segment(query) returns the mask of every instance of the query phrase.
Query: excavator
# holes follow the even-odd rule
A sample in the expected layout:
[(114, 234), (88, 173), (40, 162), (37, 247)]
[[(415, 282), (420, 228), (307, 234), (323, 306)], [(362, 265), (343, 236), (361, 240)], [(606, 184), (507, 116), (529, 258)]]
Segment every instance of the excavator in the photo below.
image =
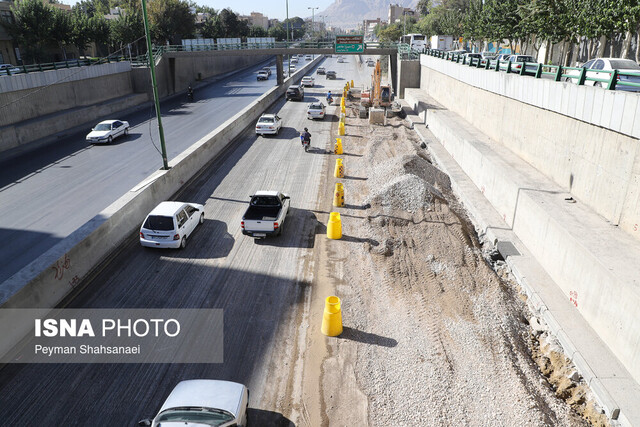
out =
[(383, 109), (386, 117), (399, 113), (402, 109), (401, 105), (394, 100), (390, 85), (386, 84), (382, 84), (382, 71), (380, 61), (378, 58), (372, 75), (371, 86), (369, 90), (363, 91), (360, 96), (359, 114), (360, 118), (366, 118), (368, 115), (370, 107), (371, 108)]

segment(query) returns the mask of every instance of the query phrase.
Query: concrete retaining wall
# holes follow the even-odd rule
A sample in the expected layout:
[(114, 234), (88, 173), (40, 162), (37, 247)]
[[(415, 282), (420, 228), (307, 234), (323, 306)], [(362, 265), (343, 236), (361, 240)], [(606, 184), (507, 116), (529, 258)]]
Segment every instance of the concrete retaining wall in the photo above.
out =
[[(640, 135), (640, 112), (634, 123), (636, 109), (640, 109), (639, 95), (634, 93), (613, 92), (593, 87), (579, 87), (572, 84), (486, 71), (422, 55), (420, 87), (441, 104), (460, 115), (493, 140), (502, 144), (550, 178), (577, 199), (640, 241), (640, 141), (634, 137)], [(598, 113), (584, 122), (587, 106)]]
[(416, 88), (420, 87), (420, 81), (421, 69), (420, 62), (415, 60), (398, 60), (398, 72), (397, 79), (398, 81), (396, 86), (397, 90), (397, 94), (399, 98), (404, 99), (405, 97), (405, 88)]
[[(167, 200), (236, 138), (246, 128), (253, 125), (261, 114), (284, 94), (292, 82), (300, 80), (306, 71), (320, 61), (320, 56), (300, 69), (281, 86), (276, 86), (169, 162), (170, 171), (158, 171), (115, 202), (80, 228), (2, 284), (0, 291), (0, 308), (52, 308), (71, 292), (76, 285), (127, 238), (138, 230), (143, 219), (160, 201)], [(7, 354), (31, 329), (32, 325), (25, 325), (24, 329), (12, 331), (12, 336), (4, 336), (0, 343), (0, 354)], [(0, 309), (0, 324), (3, 320), (3, 313)]]

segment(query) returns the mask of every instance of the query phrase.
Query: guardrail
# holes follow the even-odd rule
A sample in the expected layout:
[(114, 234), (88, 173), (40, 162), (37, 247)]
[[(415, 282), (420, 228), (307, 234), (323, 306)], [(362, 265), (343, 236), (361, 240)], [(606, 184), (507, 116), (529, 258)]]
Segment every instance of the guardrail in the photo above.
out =
[(599, 86), (609, 90), (640, 91), (640, 72), (631, 72), (616, 70), (599, 70), (580, 67), (567, 67), (559, 65), (545, 64), (533, 62), (519, 62), (504, 60), (484, 59), (469, 57), (464, 54), (431, 49), (426, 51), (427, 55), (459, 63), (472, 67), (481, 68), (488, 70), (501, 71), (540, 78), (544, 76), (550, 76), (556, 81), (565, 81), (583, 85), (587, 82), (594, 82), (592, 86)]

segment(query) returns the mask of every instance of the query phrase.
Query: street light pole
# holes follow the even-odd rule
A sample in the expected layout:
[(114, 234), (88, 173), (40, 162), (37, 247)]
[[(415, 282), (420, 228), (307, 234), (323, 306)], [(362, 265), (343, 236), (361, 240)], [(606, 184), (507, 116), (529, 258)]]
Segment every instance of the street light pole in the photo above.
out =
[(152, 46), (149, 29), (146, 7), (146, 0), (142, 0), (143, 21), (145, 30), (148, 53), (154, 100), (155, 107), (162, 153), (163, 167), (164, 170), (169, 170), (166, 149), (163, 128), (161, 118), (161, 114), (155, 72), (155, 65), (153, 55)]
[[(315, 9), (319, 9), (319, 7), (309, 7), (307, 8), (312, 10), (312, 38), (315, 32), (314, 15), (314, 13)], [(315, 56), (313, 53), (312, 56), (313, 60), (315, 57)]]
[[(289, 49), (289, 24), (290, 26), (288, 11), (288, 0), (286, 0), (286, 31), (285, 29), (287, 36), (287, 49)], [(291, 68), (290, 66), (291, 62), (290, 58), (290, 54), (288, 52), (287, 57), (287, 61), (288, 63), (287, 68), (288, 72), (287, 73), (287, 77), (289, 77), (291, 73)]]

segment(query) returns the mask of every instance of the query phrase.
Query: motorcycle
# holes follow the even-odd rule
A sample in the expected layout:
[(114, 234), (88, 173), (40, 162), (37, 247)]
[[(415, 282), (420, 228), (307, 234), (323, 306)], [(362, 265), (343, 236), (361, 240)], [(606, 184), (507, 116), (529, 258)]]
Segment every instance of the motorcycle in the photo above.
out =
[(329, 95), (326, 99), (328, 105), (331, 105), (333, 102), (333, 98), (330, 96)]
[(308, 151), (310, 147), (310, 141), (311, 137), (310, 133), (309, 133), (305, 131), (300, 134), (301, 143), (306, 153)]
[(193, 102), (194, 100), (194, 94), (192, 89), (188, 89), (187, 93), (187, 97), (189, 102)]

